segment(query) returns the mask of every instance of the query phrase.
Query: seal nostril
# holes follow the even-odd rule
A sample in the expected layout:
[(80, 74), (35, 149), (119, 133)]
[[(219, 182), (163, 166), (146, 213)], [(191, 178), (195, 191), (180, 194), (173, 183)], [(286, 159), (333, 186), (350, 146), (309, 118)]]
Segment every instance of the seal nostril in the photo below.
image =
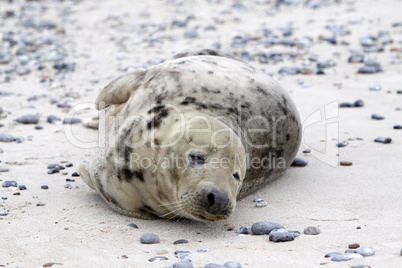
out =
[(215, 197), (213, 193), (209, 193), (211, 194), (208, 194), (207, 198), (210, 206), (211, 208), (215, 203)]

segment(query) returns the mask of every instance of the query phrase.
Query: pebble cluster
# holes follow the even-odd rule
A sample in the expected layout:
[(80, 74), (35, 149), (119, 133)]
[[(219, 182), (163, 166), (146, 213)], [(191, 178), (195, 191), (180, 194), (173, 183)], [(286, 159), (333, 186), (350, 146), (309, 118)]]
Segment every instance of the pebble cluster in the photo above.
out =
[[(344, 253), (336, 252), (332, 252), (325, 255), (325, 258), (331, 258), (331, 261), (338, 262), (348, 261), (354, 259), (363, 259), (363, 258), (368, 256), (372, 256), (375, 254), (375, 250), (370, 246), (361, 246), (356, 243), (354, 243), (349, 245), (349, 249), (346, 249)], [(364, 265), (360, 265), (358, 266), (352, 266), (355, 267), (367, 267)]]

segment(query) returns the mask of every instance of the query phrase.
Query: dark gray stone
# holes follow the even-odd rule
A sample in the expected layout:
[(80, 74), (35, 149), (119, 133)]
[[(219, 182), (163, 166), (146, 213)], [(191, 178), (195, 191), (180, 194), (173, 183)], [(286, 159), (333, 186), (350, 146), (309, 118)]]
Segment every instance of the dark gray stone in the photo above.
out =
[(354, 107), (354, 104), (352, 103), (343, 102), (339, 104), (339, 107), (342, 108), (347, 108)]
[(0, 216), (7, 216), (8, 214), (9, 213), (5, 210), (0, 209)]
[(301, 74), (302, 72), (301, 68), (296, 66), (297, 67), (283, 67), (279, 69), (278, 73), (282, 75), (292, 75)]
[(16, 139), (13, 135), (5, 133), (0, 133), (0, 142), (12, 142), (16, 140)]
[(393, 125), (393, 129), (402, 129), (402, 125), (395, 125), (394, 127)]
[(6, 188), (11, 187), (17, 187), (18, 185), (19, 184), (15, 181), (5, 181), (2, 183), (2, 187)]
[(78, 124), (82, 122), (82, 119), (78, 118), (66, 118), (63, 120), (63, 124)]
[(333, 261), (339, 262), (346, 261), (353, 259), (359, 258), (363, 258), (363, 256), (359, 254), (353, 253), (346, 253), (344, 254), (339, 254), (335, 255), (330, 259)]
[(294, 234), (284, 229), (280, 230), (271, 232), (269, 236), (269, 240), (273, 242), (284, 242), (293, 241), (294, 239)]
[(362, 100), (357, 100), (355, 101), (353, 106), (356, 107), (363, 107), (364, 105), (364, 101)]
[(382, 143), (387, 144), (391, 143), (392, 141), (392, 139), (390, 138), (379, 137), (375, 139), (374, 142)]
[(140, 238), (140, 242), (143, 244), (151, 244), (160, 243), (160, 239), (158, 235), (150, 233), (144, 233)]
[(173, 244), (177, 245), (178, 244), (182, 244), (189, 243), (189, 241), (185, 239), (180, 239), (173, 242)]
[(323, 257), (327, 258), (332, 257), (336, 255), (342, 254), (343, 253), (335, 252), (330, 252), (332, 253), (328, 253)]
[(60, 122), (61, 122), (61, 118), (54, 115), (49, 115), (47, 118), (47, 122), (55, 124), (53, 123), (55, 123), (59, 121)]
[(153, 262), (158, 260), (159, 261), (169, 260), (168, 259), (168, 257), (164, 256), (156, 256), (147, 260), (150, 262)]
[(309, 235), (316, 235), (320, 234), (320, 232), (319, 228), (318, 228), (314, 226), (309, 226), (304, 229), (304, 234)]
[(360, 247), (355, 250), (356, 252), (357, 253), (363, 256), (371, 256), (375, 255), (375, 249), (374, 251), (373, 247), (369, 246), (362, 246)]
[(214, 263), (209, 263), (205, 265), (204, 268), (227, 268), (223, 265), (222, 265)]
[(285, 229), (284, 226), (278, 223), (274, 222), (257, 222), (252, 225), (251, 230), (254, 235), (261, 235), (268, 234), (272, 231), (276, 229)]
[(294, 158), (293, 163), (292, 161), (291, 166), (298, 167), (303, 167), (307, 165), (308, 163), (308, 161), (300, 158)]
[(17, 118), (16, 121), (23, 124), (37, 124), (39, 121), (39, 115), (35, 114), (27, 114)]
[(241, 264), (237, 262), (233, 261), (229, 261), (225, 263), (224, 262), (224, 267), (231, 268), (242, 268)]
[(42, 184), (41, 189), (48, 189), (49, 188), (48, 185), (43, 185)]
[(348, 142), (344, 141), (342, 142), (338, 142), (336, 145), (336, 146), (341, 148), (342, 147), (346, 147), (348, 144)]
[(25, 185), (20, 185), (18, 186), (19, 190), (26, 190), (27, 189)]
[(373, 114), (372, 113), (371, 118), (377, 120), (381, 120), (385, 119), (385, 117), (378, 114)]
[(182, 260), (182, 261), (174, 263), (171, 267), (170, 265), (169, 268), (192, 268), (194, 267), (192, 263), (188, 260)]
[(250, 233), (248, 227), (243, 226), (239, 228), (236, 232), (236, 233), (241, 234), (248, 234)]
[(127, 226), (137, 229), (138, 229), (138, 226), (134, 223), (129, 223)]

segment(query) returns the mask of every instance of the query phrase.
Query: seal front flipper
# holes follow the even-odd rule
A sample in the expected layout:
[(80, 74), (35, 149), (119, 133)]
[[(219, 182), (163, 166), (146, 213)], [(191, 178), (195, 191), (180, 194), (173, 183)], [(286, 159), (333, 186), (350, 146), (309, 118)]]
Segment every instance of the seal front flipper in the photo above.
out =
[(95, 103), (96, 109), (101, 110), (107, 106), (113, 104), (121, 104), (125, 102), (129, 99), (131, 95), (141, 84), (144, 77), (147, 71), (144, 69), (135, 69), (124, 74), (115, 79), (108, 84), (99, 94), (97, 98)]

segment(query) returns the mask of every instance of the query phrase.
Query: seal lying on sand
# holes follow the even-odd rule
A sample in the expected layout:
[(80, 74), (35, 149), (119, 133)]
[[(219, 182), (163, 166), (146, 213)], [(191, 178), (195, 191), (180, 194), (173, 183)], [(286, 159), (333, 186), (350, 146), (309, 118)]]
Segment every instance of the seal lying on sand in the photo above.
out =
[(199, 50), (178, 54), (171, 60), (147, 69), (136, 69), (116, 78), (101, 91), (96, 101), (96, 108), (101, 111), (99, 122), (99, 132), (102, 141), (98, 152), (88, 165), (79, 167), (79, 171), (86, 183), (98, 192), (113, 209), (126, 215), (147, 219), (159, 217), (168, 218), (186, 218), (202, 221), (213, 221), (228, 218), (235, 209), (236, 201), (280, 176), (291, 163), (299, 147), (301, 138), (301, 125), (295, 105), (280, 85), (264, 73), (228, 54), (214, 50)]

